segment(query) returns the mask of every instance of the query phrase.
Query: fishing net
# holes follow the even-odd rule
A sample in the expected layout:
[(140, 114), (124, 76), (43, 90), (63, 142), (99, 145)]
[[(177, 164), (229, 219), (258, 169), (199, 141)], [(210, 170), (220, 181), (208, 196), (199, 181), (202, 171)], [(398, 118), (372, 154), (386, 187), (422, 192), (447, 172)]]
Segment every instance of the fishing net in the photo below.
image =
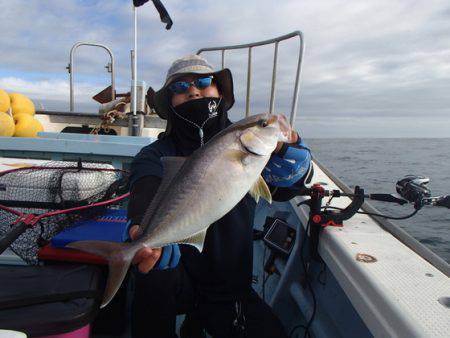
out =
[(39, 166), (21, 168), (0, 172), (0, 243), (0, 254), (5, 248), (5, 238), (25, 223), (28, 227), (12, 243), (9, 248), (29, 264), (38, 264), (37, 256), (39, 249), (49, 241), (55, 234), (81, 220), (92, 218), (105, 212), (107, 208), (120, 208), (122, 204), (128, 195), (128, 175), (126, 171), (115, 169), (110, 164), (51, 161)]

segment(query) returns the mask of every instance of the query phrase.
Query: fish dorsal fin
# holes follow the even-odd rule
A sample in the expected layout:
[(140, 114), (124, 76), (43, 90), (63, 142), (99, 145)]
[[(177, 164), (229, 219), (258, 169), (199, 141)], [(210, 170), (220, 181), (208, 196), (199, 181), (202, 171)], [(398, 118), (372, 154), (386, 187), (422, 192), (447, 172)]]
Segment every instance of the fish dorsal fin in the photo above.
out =
[(183, 165), (186, 159), (185, 157), (171, 157), (162, 157), (161, 160), (163, 167), (163, 175), (161, 183), (150, 205), (145, 212), (144, 216), (142, 220), (141, 225), (142, 230), (145, 230), (148, 226), (153, 215), (160, 202), (165, 195), (168, 187), (171, 183)]
[(178, 242), (178, 243), (183, 244), (189, 244), (195, 247), (200, 251), (198, 252), (202, 252), (206, 234), (207, 229), (205, 229), (183, 240), (179, 241)]
[(251, 196), (255, 199), (256, 202), (258, 202), (260, 197), (264, 198), (265, 199), (270, 203), (272, 203), (272, 197), (269, 188), (261, 175), (252, 187), (249, 192)]

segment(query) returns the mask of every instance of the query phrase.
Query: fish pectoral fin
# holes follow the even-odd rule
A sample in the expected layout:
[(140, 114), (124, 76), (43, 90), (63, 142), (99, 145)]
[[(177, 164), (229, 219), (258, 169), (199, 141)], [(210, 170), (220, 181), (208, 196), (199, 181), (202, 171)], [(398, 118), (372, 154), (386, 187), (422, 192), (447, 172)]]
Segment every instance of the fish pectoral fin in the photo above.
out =
[(228, 159), (231, 161), (235, 161), (240, 162), (245, 166), (251, 163), (252, 159), (252, 157), (249, 153), (245, 152), (242, 150), (229, 150), (226, 154), (227, 159)]
[(259, 178), (252, 187), (249, 192), (251, 196), (255, 199), (256, 202), (258, 202), (260, 197), (264, 198), (265, 199), (270, 203), (272, 203), (272, 196), (270, 191), (267, 185), (262, 176), (259, 176)]
[(66, 247), (72, 248), (98, 255), (108, 260), (109, 270), (107, 281), (101, 306), (101, 308), (105, 307), (112, 299), (117, 292), (123, 281), (126, 275), (133, 257), (137, 249), (131, 246), (131, 244), (125, 243), (120, 243), (104, 241), (87, 240), (85, 241), (80, 241), (69, 243)]
[(198, 252), (202, 252), (207, 230), (206, 229), (204, 230), (199, 232), (185, 239), (178, 242), (178, 243), (183, 244), (189, 244), (195, 247), (200, 251)]

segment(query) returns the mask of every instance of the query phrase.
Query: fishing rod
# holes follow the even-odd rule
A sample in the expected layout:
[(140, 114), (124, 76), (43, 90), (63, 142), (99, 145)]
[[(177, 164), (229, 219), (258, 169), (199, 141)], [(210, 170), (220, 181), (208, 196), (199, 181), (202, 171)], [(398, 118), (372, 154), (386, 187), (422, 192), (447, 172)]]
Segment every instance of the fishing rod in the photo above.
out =
[[(393, 202), (402, 205), (409, 203), (414, 203), (415, 209), (421, 209), (422, 207), (427, 205), (432, 206), (438, 206), (450, 208), (450, 195), (432, 196), (430, 190), (426, 185), (430, 182), (429, 178), (424, 176), (408, 175), (396, 182), (396, 188), (398, 195), (394, 194), (364, 194), (363, 197), (368, 199), (389, 202)], [(324, 196), (335, 197), (359, 197), (360, 193), (345, 193), (338, 190), (324, 190)], [(305, 195), (309, 195), (308, 191)]]
[[(380, 217), (390, 219), (400, 220), (409, 218), (413, 216), (424, 206), (436, 206), (450, 208), (450, 195), (431, 196), (431, 192), (427, 185), (431, 181), (428, 177), (417, 175), (408, 175), (397, 181), (396, 186), (397, 194), (388, 194), (384, 193), (370, 194), (366, 194), (362, 188), (355, 186), (354, 193), (346, 193), (339, 190), (327, 190), (319, 183), (307, 188), (300, 189), (297, 194), (299, 196), (311, 196), (308, 200), (298, 203), (298, 206), (306, 204), (310, 207), (309, 219), (310, 225), (311, 254), (313, 258), (318, 258), (317, 250), (320, 230), (327, 226), (331, 226), (342, 227), (344, 221), (349, 219), (357, 213)], [(414, 205), (414, 212), (405, 216), (394, 216), (371, 212), (359, 211), (365, 199), (375, 200), (403, 205), (410, 203)], [(352, 202), (345, 208), (341, 208), (330, 206), (331, 199), (339, 197), (348, 197), (352, 198)], [(325, 197), (329, 197), (325, 206), (321, 206)]]
[[(417, 212), (425, 206), (433, 206), (450, 208), (450, 195), (432, 196), (428, 185), (430, 178), (419, 175), (408, 175), (396, 182), (396, 188), (397, 194), (367, 194), (359, 186), (355, 186), (353, 193), (346, 193), (339, 190), (327, 190), (319, 183), (307, 188), (306, 187), (299, 190), (295, 195), (302, 196), (310, 196), (310, 199), (298, 203), (297, 206), (304, 205), (308, 205), (310, 210), (308, 223), (303, 238), (300, 250), (300, 256), (305, 275), (302, 283), (310, 290), (313, 303), (313, 311), (305, 326), (303, 324), (294, 326), (289, 335), (290, 338), (298, 328), (304, 328), (304, 337), (311, 337), (310, 328), (315, 316), (316, 308), (316, 299), (314, 291), (312, 287), (309, 275), (310, 259), (305, 262), (304, 255), (304, 251), (307, 235), (309, 230), (309, 257), (317, 261), (321, 261), (318, 251), (319, 235), (321, 230), (328, 226), (342, 227), (344, 221), (349, 219), (357, 213), (397, 220), (413, 217)], [(404, 216), (394, 216), (371, 212), (359, 211), (363, 204), (365, 199), (394, 203), (402, 205), (410, 203), (414, 205), (414, 210), (411, 214)], [(353, 198), (351, 202), (346, 208), (341, 208), (330, 206), (331, 200), (339, 197), (348, 197)], [(330, 197), (324, 206), (322, 205), (324, 197)]]
[[(300, 202), (296, 206), (309, 205), (309, 218), (306, 232), (309, 232), (310, 248), (310, 257), (320, 261), (318, 250), (319, 236), (322, 229), (328, 226), (342, 227), (344, 221), (349, 219), (357, 213), (394, 220), (403, 220), (414, 216), (423, 206), (437, 206), (450, 208), (450, 195), (431, 196), (431, 191), (427, 186), (430, 181), (429, 177), (414, 175), (408, 175), (396, 182), (396, 194), (377, 193), (373, 194), (366, 194), (362, 188), (356, 186), (353, 193), (347, 193), (340, 190), (326, 190), (321, 183), (299, 189), (294, 194), (298, 196), (309, 196), (310, 199)], [(288, 256), (293, 246), (295, 231), (286, 223), (279, 219), (268, 217), (263, 231), (254, 231), (254, 239), (264, 239), (267, 245), (279, 255)], [(402, 205), (410, 203), (414, 205), (414, 211), (408, 215), (400, 216), (393, 216), (375, 212), (359, 211), (366, 199), (399, 204)], [(335, 207), (330, 205), (333, 198), (348, 197), (352, 198), (351, 204), (344, 208)], [(270, 273), (273, 266), (274, 254), (272, 254), (264, 269)], [(327, 197), (330, 197), (324, 206), (323, 200)]]

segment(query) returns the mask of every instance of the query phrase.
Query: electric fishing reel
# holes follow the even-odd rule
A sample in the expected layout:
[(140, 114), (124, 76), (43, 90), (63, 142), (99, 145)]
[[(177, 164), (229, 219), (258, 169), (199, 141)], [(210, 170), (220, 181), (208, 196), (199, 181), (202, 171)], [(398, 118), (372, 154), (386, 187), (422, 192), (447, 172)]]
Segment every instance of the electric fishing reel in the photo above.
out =
[(400, 196), (409, 202), (414, 204), (415, 209), (419, 209), (426, 205), (434, 206), (438, 206), (450, 208), (450, 195), (445, 195), (432, 197), (430, 189), (427, 186), (430, 181), (430, 178), (424, 176), (416, 175), (408, 175), (396, 183), (396, 190)]
[(414, 208), (419, 209), (422, 207), (424, 199), (430, 197), (431, 195), (430, 189), (427, 186), (430, 181), (429, 177), (412, 175), (408, 175), (396, 182), (396, 190), (398, 194), (409, 202), (414, 203)]

